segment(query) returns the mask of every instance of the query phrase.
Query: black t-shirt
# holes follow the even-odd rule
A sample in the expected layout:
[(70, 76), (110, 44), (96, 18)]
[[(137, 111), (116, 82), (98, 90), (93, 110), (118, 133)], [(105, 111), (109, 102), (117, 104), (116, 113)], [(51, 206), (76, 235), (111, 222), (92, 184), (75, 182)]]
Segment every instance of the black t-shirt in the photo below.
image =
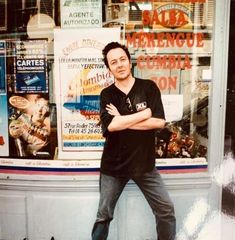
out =
[(136, 78), (133, 86), (127, 95), (119, 89), (113, 84), (102, 90), (101, 95), (100, 115), (103, 135), (106, 139), (101, 161), (101, 172), (108, 175), (117, 176), (134, 176), (142, 174), (153, 169), (155, 165), (155, 130), (134, 130), (128, 129), (119, 131), (111, 132), (108, 131), (108, 126), (111, 122), (114, 116), (110, 115), (105, 108), (107, 104), (112, 103), (118, 110), (121, 115), (128, 115), (145, 109), (146, 108), (150, 108), (152, 112), (152, 117), (164, 119), (164, 111), (161, 99), (161, 95), (159, 89), (153, 81), (140, 79)]

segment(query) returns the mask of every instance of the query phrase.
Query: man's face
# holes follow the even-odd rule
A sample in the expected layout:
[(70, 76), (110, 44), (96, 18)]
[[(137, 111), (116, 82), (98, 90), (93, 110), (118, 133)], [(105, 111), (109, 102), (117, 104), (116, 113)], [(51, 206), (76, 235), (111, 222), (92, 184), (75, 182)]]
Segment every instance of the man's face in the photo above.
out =
[(48, 101), (42, 98), (40, 99), (36, 102), (34, 110), (33, 117), (35, 121), (44, 121), (46, 115), (49, 110)]
[(121, 81), (126, 80), (131, 74), (131, 64), (125, 52), (122, 48), (116, 48), (111, 50), (110, 50), (107, 55), (107, 59), (109, 66), (109, 68), (111, 72), (114, 76), (116, 80)]

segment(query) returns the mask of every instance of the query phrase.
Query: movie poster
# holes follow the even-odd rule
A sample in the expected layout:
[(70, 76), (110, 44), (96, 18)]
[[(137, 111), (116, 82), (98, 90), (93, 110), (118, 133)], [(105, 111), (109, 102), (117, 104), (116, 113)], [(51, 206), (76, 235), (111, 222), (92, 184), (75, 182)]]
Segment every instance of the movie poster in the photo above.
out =
[(55, 92), (57, 94), (58, 148), (59, 158), (73, 158), (78, 159), (99, 158), (103, 148), (104, 140), (102, 136), (101, 126), (99, 124), (99, 94), (102, 89), (113, 83), (113, 77), (104, 65), (102, 58), (102, 50), (108, 42), (120, 40), (120, 32), (119, 28), (109, 29), (84, 29), (83, 31), (77, 30), (55, 30), (55, 72), (57, 81)]
[(8, 135), (8, 130), (7, 132), (8, 126), (8, 122), (7, 105), (7, 98), (6, 94), (0, 94), (0, 156), (9, 156), (9, 152)]
[(36, 158), (49, 158), (50, 156), (50, 113), (48, 95), (42, 94), (13, 94), (8, 97), (8, 113), (9, 123), (8, 127), (9, 131), (9, 141), (11, 148), (10, 155), (11, 157)]
[(15, 65), (14, 63), (15, 69), (15, 93), (37, 93), (48, 92), (48, 87), (47, 64), (47, 40), (29, 40), (27, 41), (16, 41), (15, 44)]

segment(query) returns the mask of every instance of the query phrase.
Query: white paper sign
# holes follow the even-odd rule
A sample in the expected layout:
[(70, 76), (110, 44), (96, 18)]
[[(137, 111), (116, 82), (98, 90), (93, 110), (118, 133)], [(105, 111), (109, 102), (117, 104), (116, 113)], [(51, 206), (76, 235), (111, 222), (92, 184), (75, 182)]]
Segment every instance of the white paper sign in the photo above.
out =
[(166, 122), (178, 121), (182, 119), (183, 113), (183, 95), (161, 95), (165, 113)]
[(61, 3), (61, 22), (62, 28), (86, 28), (101, 27), (102, 25), (102, 1), (100, 0), (88, 0), (84, 1), (74, 0), (62, 0)]
[(81, 30), (69, 29), (55, 30), (55, 42), (54, 46), (55, 60), (55, 94), (57, 94), (57, 110), (58, 132), (58, 154), (60, 159), (99, 159), (103, 150), (104, 140), (102, 133), (101, 126), (98, 124), (99, 120), (99, 100), (101, 90), (114, 82), (113, 77), (103, 63), (102, 49), (110, 42), (115, 41), (120, 42), (120, 28), (103, 28), (101, 29), (85, 29)]

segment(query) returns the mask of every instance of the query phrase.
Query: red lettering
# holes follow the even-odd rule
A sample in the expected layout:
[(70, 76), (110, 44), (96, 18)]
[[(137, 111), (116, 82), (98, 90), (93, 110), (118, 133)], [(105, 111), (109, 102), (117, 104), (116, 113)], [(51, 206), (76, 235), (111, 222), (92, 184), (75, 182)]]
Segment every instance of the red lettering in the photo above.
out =
[(145, 59), (145, 57), (143, 56), (139, 56), (137, 59), (137, 68), (142, 69), (146, 68), (145, 67), (144, 63)]
[(144, 10), (142, 13), (142, 21), (143, 25), (150, 25), (150, 11), (148, 10)]
[(175, 90), (177, 87), (177, 76), (166, 76), (156, 77), (157, 76), (151, 78), (151, 80), (152, 80), (156, 83), (160, 90), (171, 90), (171, 89)]
[(163, 32), (158, 34), (157, 35), (157, 47), (164, 47), (165, 46), (164, 41), (165, 33)]
[(196, 33), (197, 41), (196, 47), (203, 47), (204, 46), (203, 39), (204, 41), (203, 37), (204, 37), (203, 33)]
[(157, 56), (141, 55), (137, 57), (137, 67), (140, 69), (191, 69), (192, 67), (189, 56), (187, 55), (159, 55)]
[(127, 48), (129, 46), (136, 48), (156, 47), (160, 48), (167, 47), (186, 47), (190, 48), (195, 47), (204, 47), (204, 37), (203, 33), (167, 33), (163, 32), (159, 33), (135, 32), (133, 33), (126, 33), (127, 44)]

